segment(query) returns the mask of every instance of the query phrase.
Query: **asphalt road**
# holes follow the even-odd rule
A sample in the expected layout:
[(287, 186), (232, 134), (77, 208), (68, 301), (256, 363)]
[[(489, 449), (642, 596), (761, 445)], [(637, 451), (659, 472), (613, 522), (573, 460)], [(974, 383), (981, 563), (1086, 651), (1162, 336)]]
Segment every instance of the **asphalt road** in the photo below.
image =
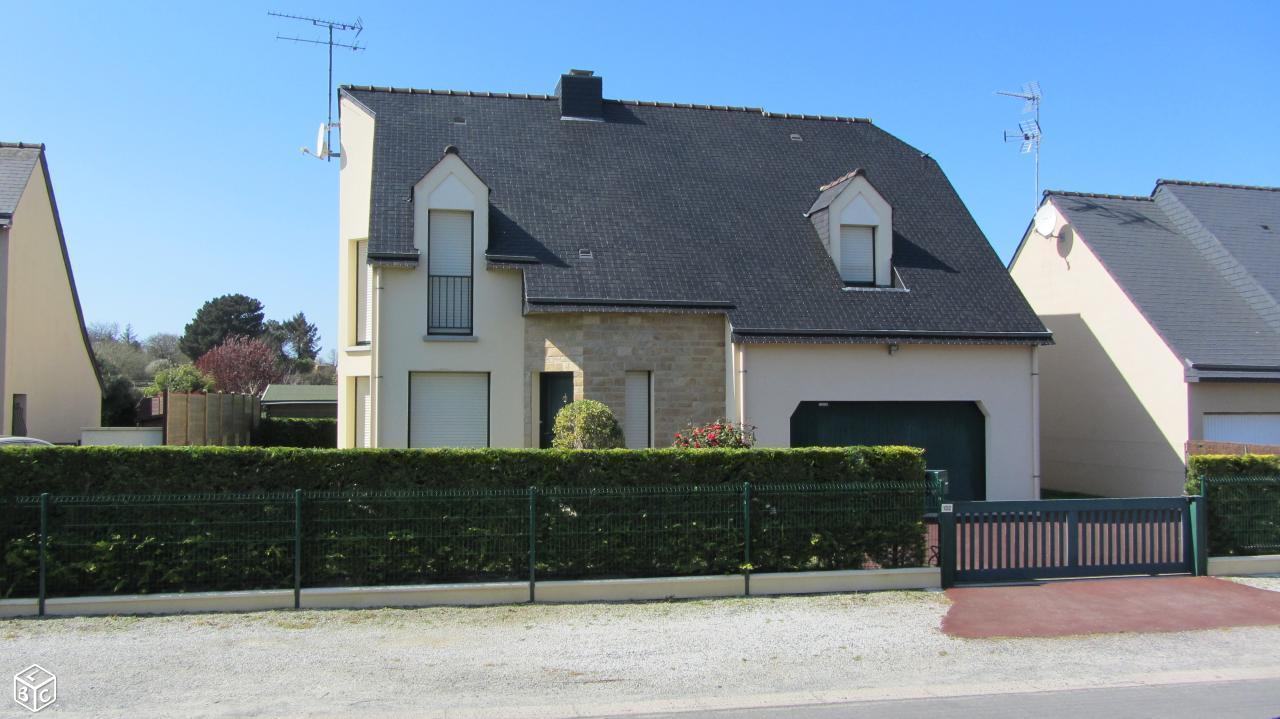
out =
[(1174, 684), (920, 699), (787, 706), (663, 714), (625, 715), (629, 719), (857, 719), (865, 717), (892, 717), (896, 719), (955, 719), (959, 717), (980, 717), (998, 719), (1107, 717), (1113, 719), (1162, 717), (1265, 718), (1280, 717), (1280, 680), (1246, 680), (1240, 681)]

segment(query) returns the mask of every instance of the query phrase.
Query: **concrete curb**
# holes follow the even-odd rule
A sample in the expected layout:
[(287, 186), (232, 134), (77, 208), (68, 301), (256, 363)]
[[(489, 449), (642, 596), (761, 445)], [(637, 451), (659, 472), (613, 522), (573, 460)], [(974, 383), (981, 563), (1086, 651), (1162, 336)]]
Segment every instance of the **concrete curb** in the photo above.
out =
[(1280, 554), (1271, 555), (1208, 557), (1208, 575), (1213, 576), (1242, 576), (1280, 573)]
[[(301, 590), (301, 609), (328, 609), (433, 606), (472, 606), (525, 603), (529, 600), (529, 585), (525, 582), (496, 582), (488, 583), (361, 587), (310, 588)], [(63, 598), (51, 598), (46, 601), (46, 615), (55, 616), (263, 611), (293, 608), (292, 590), (263, 590), (257, 591), (177, 593)], [(538, 603), (634, 601), (744, 596), (745, 582), (741, 575), (706, 576), (536, 582), (535, 597)], [(940, 587), (940, 574), (937, 568), (888, 569), (756, 574), (751, 576), (751, 596), (886, 590), (933, 589)], [(36, 599), (0, 599), (0, 617), (34, 616), (39, 611)]]

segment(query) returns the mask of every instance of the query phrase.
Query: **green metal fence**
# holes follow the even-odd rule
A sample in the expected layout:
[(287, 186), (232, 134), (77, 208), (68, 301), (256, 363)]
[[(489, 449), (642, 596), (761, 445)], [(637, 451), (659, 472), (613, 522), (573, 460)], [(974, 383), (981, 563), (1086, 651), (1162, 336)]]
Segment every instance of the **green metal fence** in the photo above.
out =
[(0, 500), (0, 598), (39, 597), (41, 608), (46, 597), (292, 588), (297, 602), (304, 587), (399, 585), (491, 581), (528, 581), (532, 600), (539, 580), (732, 574), (756, 571), (802, 571), (924, 565), (924, 510), (943, 492), (942, 478), (934, 473), (926, 481), (846, 484), (785, 484), (380, 492), (291, 492), (227, 494), (9, 497)]
[(1218, 556), (1237, 555), (1252, 555), (1280, 553), (1280, 476), (1238, 476), (1234, 477), (1202, 477), (1202, 494), (1206, 497), (1208, 514), (1208, 532), (1209, 554)]

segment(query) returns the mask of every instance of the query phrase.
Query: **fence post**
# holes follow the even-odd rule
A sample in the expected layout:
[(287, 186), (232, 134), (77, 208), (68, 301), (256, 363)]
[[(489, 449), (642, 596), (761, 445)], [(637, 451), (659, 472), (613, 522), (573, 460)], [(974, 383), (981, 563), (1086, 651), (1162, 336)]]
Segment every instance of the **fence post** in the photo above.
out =
[(529, 504), (529, 522), (528, 526), (529, 536), (528, 562), (529, 574), (529, 603), (535, 602), (536, 594), (536, 564), (537, 522), (536, 508), (537, 496), (537, 488), (531, 485), (528, 490)]
[(939, 561), (941, 588), (946, 589), (954, 587), (956, 567), (956, 528), (955, 515), (953, 510), (954, 504), (944, 502), (940, 504), (938, 516), (939, 546)]
[(293, 571), (294, 609), (300, 609), (301, 575), (302, 520), (302, 489), (295, 489), (294, 496), (294, 510), (295, 514), (294, 531), (294, 567)]
[[(1201, 495), (1187, 497), (1190, 505), (1192, 536), (1192, 572), (1194, 576), (1206, 576), (1208, 572), (1208, 528), (1206, 495)], [(1204, 492), (1206, 488), (1202, 487), (1200, 491)]]
[(39, 522), (38, 573), (38, 616), (45, 616), (46, 590), (46, 578), (47, 574), (46, 561), (48, 539), (47, 522), (48, 514), (47, 510), (49, 494), (47, 492), (40, 495)]
[(751, 558), (751, 541), (750, 508), (751, 495), (749, 482), (743, 482), (742, 498), (744, 562), (742, 567), (744, 578), (744, 596), (750, 596)]

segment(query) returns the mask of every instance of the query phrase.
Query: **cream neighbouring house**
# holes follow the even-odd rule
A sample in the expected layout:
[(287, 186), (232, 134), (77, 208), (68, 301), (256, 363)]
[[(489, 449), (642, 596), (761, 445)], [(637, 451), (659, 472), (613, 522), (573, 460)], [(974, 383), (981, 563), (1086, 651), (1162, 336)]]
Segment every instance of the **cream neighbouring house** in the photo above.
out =
[(1043, 473), (1045, 487), (1114, 496), (1182, 494), (1187, 442), (1207, 441), (1280, 445), (1280, 189), (1160, 180), (1150, 196), (1124, 196), (1048, 191), (1009, 268), (1012, 275), (1057, 341), (1041, 353)]
[(30, 436), (56, 443), (78, 443), (83, 428), (100, 426), (101, 386), (85, 327), (52, 187), (44, 144), (0, 143), (0, 399), (0, 435)]
[(603, 99), (601, 77), (571, 70), (548, 96), (344, 86), (341, 90), (339, 440), (341, 447), (547, 446), (554, 413), (569, 399), (596, 398), (615, 410), (631, 447), (667, 446), (683, 427), (724, 417), (754, 425), (762, 447), (902, 443), (926, 447), (929, 466), (951, 470), (954, 497), (1028, 498), (1037, 496), (1036, 351), (1052, 339), (1020, 293), (935, 161), (864, 119), (770, 113), (759, 109)]

